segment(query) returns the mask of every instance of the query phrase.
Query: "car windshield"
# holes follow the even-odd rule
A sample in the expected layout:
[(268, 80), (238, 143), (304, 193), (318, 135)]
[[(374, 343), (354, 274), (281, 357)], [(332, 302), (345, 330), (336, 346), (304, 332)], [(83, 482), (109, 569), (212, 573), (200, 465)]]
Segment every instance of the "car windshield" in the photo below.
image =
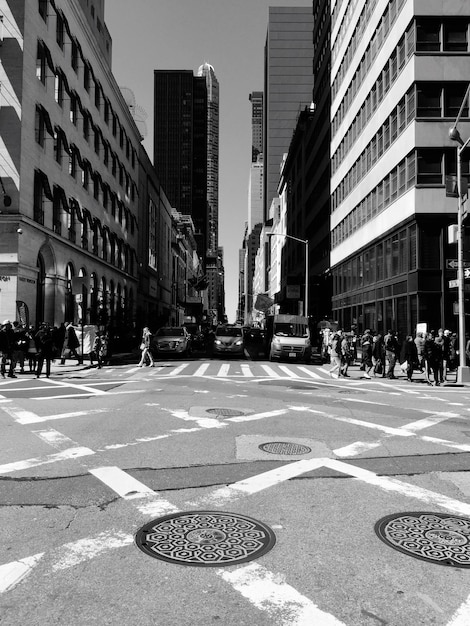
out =
[(227, 327), (218, 327), (216, 333), (217, 336), (225, 336), (229, 337), (242, 336), (242, 332), (241, 328)]
[(168, 337), (183, 336), (185, 331), (181, 328), (167, 327), (169, 328), (162, 328), (157, 331), (156, 336), (163, 337)]
[(294, 337), (308, 337), (306, 325), (302, 324), (281, 323), (277, 323), (276, 325), (274, 334), (277, 336)]

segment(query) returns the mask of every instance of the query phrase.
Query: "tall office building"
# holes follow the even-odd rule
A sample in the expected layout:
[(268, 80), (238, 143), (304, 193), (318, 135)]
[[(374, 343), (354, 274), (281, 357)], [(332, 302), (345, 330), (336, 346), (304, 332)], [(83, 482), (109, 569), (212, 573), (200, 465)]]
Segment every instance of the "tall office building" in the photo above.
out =
[(198, 76), (205, 79), (207, 91), (207, 194), (208, 210), (209, 214), (208, 219), (208, 238), (207, 245), (208, 251), (217, 252), (218, 246), (218, 221), (219, 217), (218, 213), (219, 205), (218, 189), (219, 177), (219, 84), (215, 74), (214, 69), (210, 64), (205, 63), (198, 68)]
[(251, 124), (252, 132), (252, 162), (255, 163), (258, 161), (258, 156), (263, 152), (263, 103), (264, 99), (262, 91), (254, 91), (248, 96), (252, 106)]
[(303, 108), (311, 102), (313, 82), (312, 69), (313, 45), (312, 37), (313, 25), (312, 4), (304, 7), (269, 7), (267, 35), (265, 48), (264, 93), (264, 131), (263, 136), (264, 182), (264, 220), (268, 220), (268, 215), (272, 200), (276, 197), (280, 178), (280, 170), (283, 154), (287, 152), (298, 115)]
[[(331, 11), (331, 133), (332, 200), (331, 213), (331, 264), (333, 280), (333, 314), (345, 329), (356, 323), (359, 330), (396, 328), (402, 336), (416, 330), (417, 323), (427, 323), (428, 329), (442, 326), (457, 329), (456, 292), (448, 282), (456, 278), (457, 246), (448, 235), (448, 226), (456, 222), (457, 198), (446, 197), (446, 177), (456, 174), (456, 143), (449, 139), (449, 132), (461, 110), (458, 129), (465, 142), (470, 136), (469, 106), (463, 99), (470, 80), (470, 4), (465, 0), (442, 3), (423, 0), (384, 0), (364, 3), (336, 2)], [(468, 152), (463, 158), (463, 172), (468, 174)], [(467, 236), (464, 247), (469, 252)]]
[(200, 257), (205, 259), (208, 239), (207, 183), (207, 105), (208, 97), (205, 77), (194, 76), (192, 70), (154, 70), (154, 165), (171, 204), (179, 213), (191, 215), (195, 226)]

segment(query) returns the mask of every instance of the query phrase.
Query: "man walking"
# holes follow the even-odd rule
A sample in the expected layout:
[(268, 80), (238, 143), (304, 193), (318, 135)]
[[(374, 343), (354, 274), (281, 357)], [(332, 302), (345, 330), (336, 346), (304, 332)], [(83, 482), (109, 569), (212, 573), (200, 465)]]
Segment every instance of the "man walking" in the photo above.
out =
[(400, 348), (396, 334), (396, 331), (388, 330), (388, 332), (384, 339), (386, 360), (388, 361), (388, 365), (387, 376), (390, 379), (395, 379), (394, 370), (396, 364), (397, 358), (399, 354)]

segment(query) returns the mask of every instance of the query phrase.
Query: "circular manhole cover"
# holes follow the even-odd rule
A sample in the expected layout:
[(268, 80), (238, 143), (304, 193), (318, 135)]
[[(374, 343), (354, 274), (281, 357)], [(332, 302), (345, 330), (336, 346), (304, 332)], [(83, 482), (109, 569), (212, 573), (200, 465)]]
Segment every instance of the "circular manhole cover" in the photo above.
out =
[(141, 528), (137, 533), (135, 539), (137, 545), (145, 554), (167, 562), (193, 566), (208, 567), (231, 565), (253, 560), (263, 555), (273, 548), (277, 539), (272, 530), (260, 521), (239, 514), (208, 511), (195, 511), (167, 515), (151, 521)]
[(435, 563), (462, 568), (470, 568), (470, 519), (453, 515), (428, 512), (405, 512), (387, 516), (379, 520), (375, 525), (375, 531), (379, 538), (391, 547), (410, 556)]
[(206, 410), (207, 413), (213, 414), (224, 417), (235, 416), (243, 416), (244, 412), (235, 409), (227, 408), (211, 408)]
[(285, 455), (300, 455), (307, 454), (311, 452), (311, 448), (305, 445), (289, 442), (267, 442), (269, 443), (264, 443), (258, 446), (260, 450), (261, 450), (270, 454)]

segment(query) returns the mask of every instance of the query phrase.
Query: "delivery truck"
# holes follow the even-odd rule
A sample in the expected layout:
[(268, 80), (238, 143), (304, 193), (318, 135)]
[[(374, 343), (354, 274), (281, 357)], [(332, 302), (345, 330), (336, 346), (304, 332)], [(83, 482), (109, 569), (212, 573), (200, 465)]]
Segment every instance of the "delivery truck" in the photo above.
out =
[(266, 352), (269, 356), (269, 361), (280, 360), (302, 361), (309, 364), (311, 357), (311, 348), (310, 333), (307, 318), (299, 315), (281, 314), (266, 317)]

